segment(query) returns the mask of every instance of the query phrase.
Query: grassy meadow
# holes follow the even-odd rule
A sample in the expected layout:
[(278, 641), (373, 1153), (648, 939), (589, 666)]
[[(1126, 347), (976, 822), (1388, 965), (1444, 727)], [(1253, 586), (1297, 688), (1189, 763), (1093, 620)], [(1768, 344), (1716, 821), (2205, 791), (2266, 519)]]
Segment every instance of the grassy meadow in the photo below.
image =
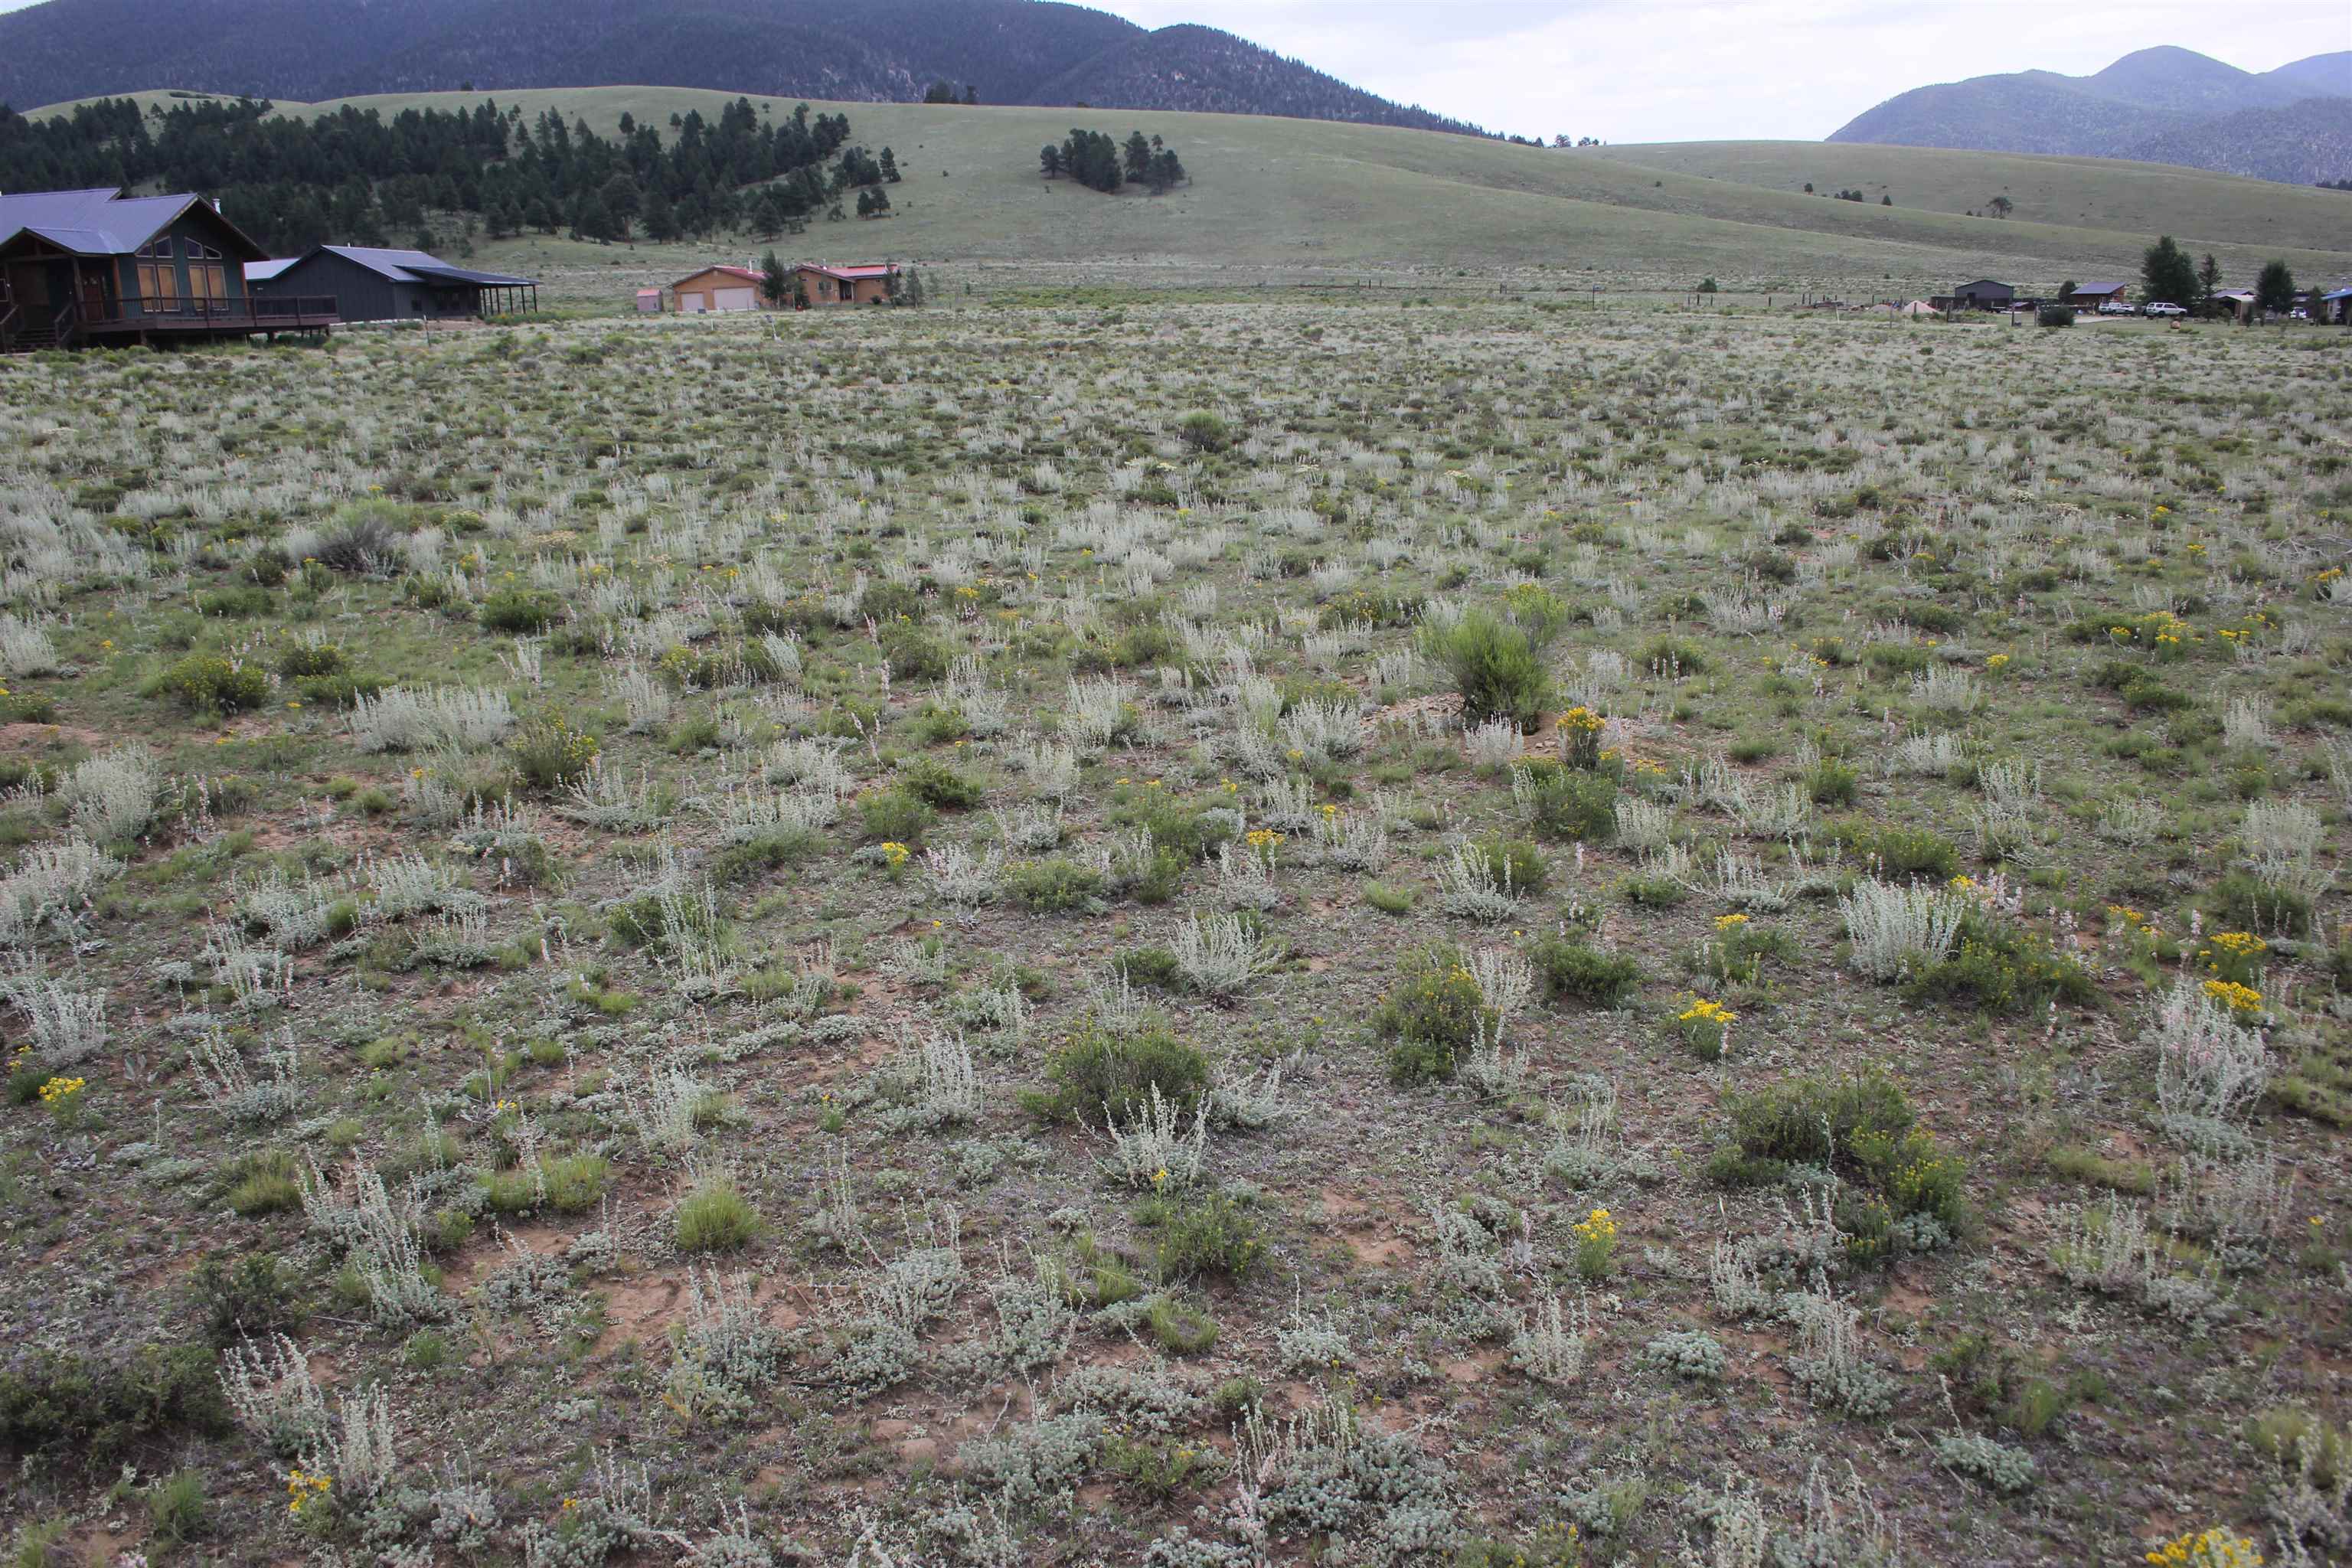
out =
[(2352, 356), (2345, 334), (2181, 326), (2055, 331), (1482, 299), (964, 304), (929, 309), (350, 334), (321, 349), (44, 355), (0, 363), (0, 994), (10, 1077), (0, 1113), (0, 1452), (18, 1563), (1093, 1564), (2125, 1565), (2183, 1539), (2317, 1564), (2352, 1545), (2346, 1370), (2352, 1349), (2352, 954), (2343, 877), (2352, 787)]

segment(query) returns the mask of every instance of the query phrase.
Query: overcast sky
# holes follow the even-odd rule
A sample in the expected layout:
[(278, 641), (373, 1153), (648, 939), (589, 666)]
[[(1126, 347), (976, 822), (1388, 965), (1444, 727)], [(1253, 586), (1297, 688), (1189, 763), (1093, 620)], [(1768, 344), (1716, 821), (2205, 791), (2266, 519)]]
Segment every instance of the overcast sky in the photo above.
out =
[(1511, 133), (1600, 137), (1610, 142), (1729, 139), (1820, 139), (1882, 100), (1913, 87), (2030, 68), (2087, 75), (2136, 48), (2173, 43), (2258, 72), (2317, 53), (2352, 48), (2352, 3), (2343, 0), (2055, 5), (2001, 0), (1954, 6), (1913, 6), (1853, 0), (1086, 0), (1150, 27), (1188, 21), (1222, 27), (1383, 96)]
[[(2085, 75), (2139, 47), (2175, 43), (2258, 72), (2314, 54), (2352, 48), (2352, 0), (2048, 5), (2047, 0), (1986, 0), (1960, 6), (1924, 7), (1841, 0), (1081, 0), (1152, 27), (1187, 21), (1222, 27), (1374, 92), (1507, 133), (1599, 137), (1611, 142), (1728, 139), (1820, 139), (1875, 103), (1910, 87), (2033, 68)], [(159, 19), (169, 16), (172, 0), (154, 0)], [(3, 11), (32, 0), (0, 0)]]

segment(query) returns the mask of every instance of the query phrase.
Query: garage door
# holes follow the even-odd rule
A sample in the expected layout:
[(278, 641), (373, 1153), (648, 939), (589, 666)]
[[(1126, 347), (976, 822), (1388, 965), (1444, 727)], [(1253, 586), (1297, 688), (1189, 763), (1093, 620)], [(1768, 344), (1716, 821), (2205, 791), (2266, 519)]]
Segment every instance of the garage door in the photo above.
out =
[(721, 289), (715, 291), (716, 309), (722, 311), (736, 310), (749, 310), (755, 308), (755, 290), (749, 287), (738, 289)]
[(677, 296), (680, 313), (702, 313), (705, 310), (705, 297), (699, 292), (681, 292)]

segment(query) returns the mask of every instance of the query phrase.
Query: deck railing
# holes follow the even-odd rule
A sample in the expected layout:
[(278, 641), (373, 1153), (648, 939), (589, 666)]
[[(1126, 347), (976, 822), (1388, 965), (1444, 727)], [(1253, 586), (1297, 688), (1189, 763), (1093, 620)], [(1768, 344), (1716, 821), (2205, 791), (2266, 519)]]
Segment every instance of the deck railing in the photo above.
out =
[(109, 315), (86, 318), (83, 326), (97, 331), (181, 327), (219, 330), (276, 331), (333, 323), (337, 319), (335, 296), (251, 295), (219, 299), (187, 299), (164, 301), (124, 300), (114, 306)]

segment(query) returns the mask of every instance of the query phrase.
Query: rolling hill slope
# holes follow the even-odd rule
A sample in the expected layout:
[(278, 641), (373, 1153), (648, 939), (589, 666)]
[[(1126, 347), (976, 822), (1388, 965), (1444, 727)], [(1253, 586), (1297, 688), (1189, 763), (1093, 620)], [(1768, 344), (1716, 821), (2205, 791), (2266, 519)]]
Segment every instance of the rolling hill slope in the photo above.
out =
[(1830, 135), (1831, 142), (1891, 144), (2123, 158), (2186, 165), (2303, 184), (2352, 174), (2352, 51), (2315, 56), (2266, 73), (2251, 73), (2185, 48), (2161, 47), (2132, 52), (2096, 74), (2078, 78), (2041, 70), (1986, 76), (1911, 89), (1874, 107)]
[[(893, 148), (905, 174), (887, 220), (824, 224), (779, 245), (787, 254), (1013, 260), (1240, 272), (1269, 282), (1371, 268), (1477, 275), (1538, 270), (1565, 283), (1676, 288), (1714, 274), (1728, 288), (1818, 289), (1853, 298), (1927, 290), (1987, 274), (2046, 289), (2068, 276), (2133, 275), (2153, 233), (2165, 230), (2246, 279), (2273, 254), (2312, 279), (2352, 272), (2352, 203), (2339, 194), (2089, 160), (1982, 157), (1934, 151), (1774, 143), (1557, 151), (1383, 127), (1214, 114), (850, 103), (812, 106), (847, 113), (857, 142)], [(1037, 149), (1077, 123), (1121, 136), (1135, 127), (1166, 137), (1195, 177), (1168, 195), (1103, 195), (1037, 176)], [(624, 113), (657, 127), (690, 109), (713, 117), (730, 96), (681, 88), (534, 89), (498, 95), (532, 118), (549, 108), (610, 134)], [(757, 250), (749, 241), (659, 250), (532, 240), (485, 248), (519, 265), (667, 266), (711, 251)], [(1894, 208), (1805, 196), (1802, 178), (1864, 179), (1864, 164), (1900, 189)], [(279, 105), (283, 113), (472, 107), (478, 97), (439, 93)], [(2008, 222), (1964, 216), (1990, 168), (2020, 192), (2047, 188)], [(1941, 191), (1947, 208), (1908, 193)]]
[(1716, 142), (1611, 145), (1580, 150), (1571, 155), (1799, 194), (1809, 182), (1818, 193), (1859, 187), (1871, 204), (1891, 195), (1897, 206), (1950, 214), (1986, 213), (1994, 196), (2006, 195), (2013, 205), (2011, 220), (2147, 234), (2168, 232), (2211, 238), (2328, 249), (2346, 248), (2352, 233), (2352, 201), (2346, 195), (2152, 163), (1868, 144), (1787, 142)]
[(170, 27), (153, 26), (147, 0), (50, 0), (0, 17), (0, 102), (25, 106), (163, 85), (301, 100), (368, 93), (651, 82), (845, 100), (917, 100), (935, 79), (973, 89), (986, 104), (1084, 102), (1335, 119), (1458, 132), (1472, 127), (1378, 98), (1219, 29), (1181, 26), (1150, 31), (1108, 13), (1049, 0), (865, 0), (852, 10), (811, 0), (383, 0), (322, 5), (316, 0), (176, 0)]

